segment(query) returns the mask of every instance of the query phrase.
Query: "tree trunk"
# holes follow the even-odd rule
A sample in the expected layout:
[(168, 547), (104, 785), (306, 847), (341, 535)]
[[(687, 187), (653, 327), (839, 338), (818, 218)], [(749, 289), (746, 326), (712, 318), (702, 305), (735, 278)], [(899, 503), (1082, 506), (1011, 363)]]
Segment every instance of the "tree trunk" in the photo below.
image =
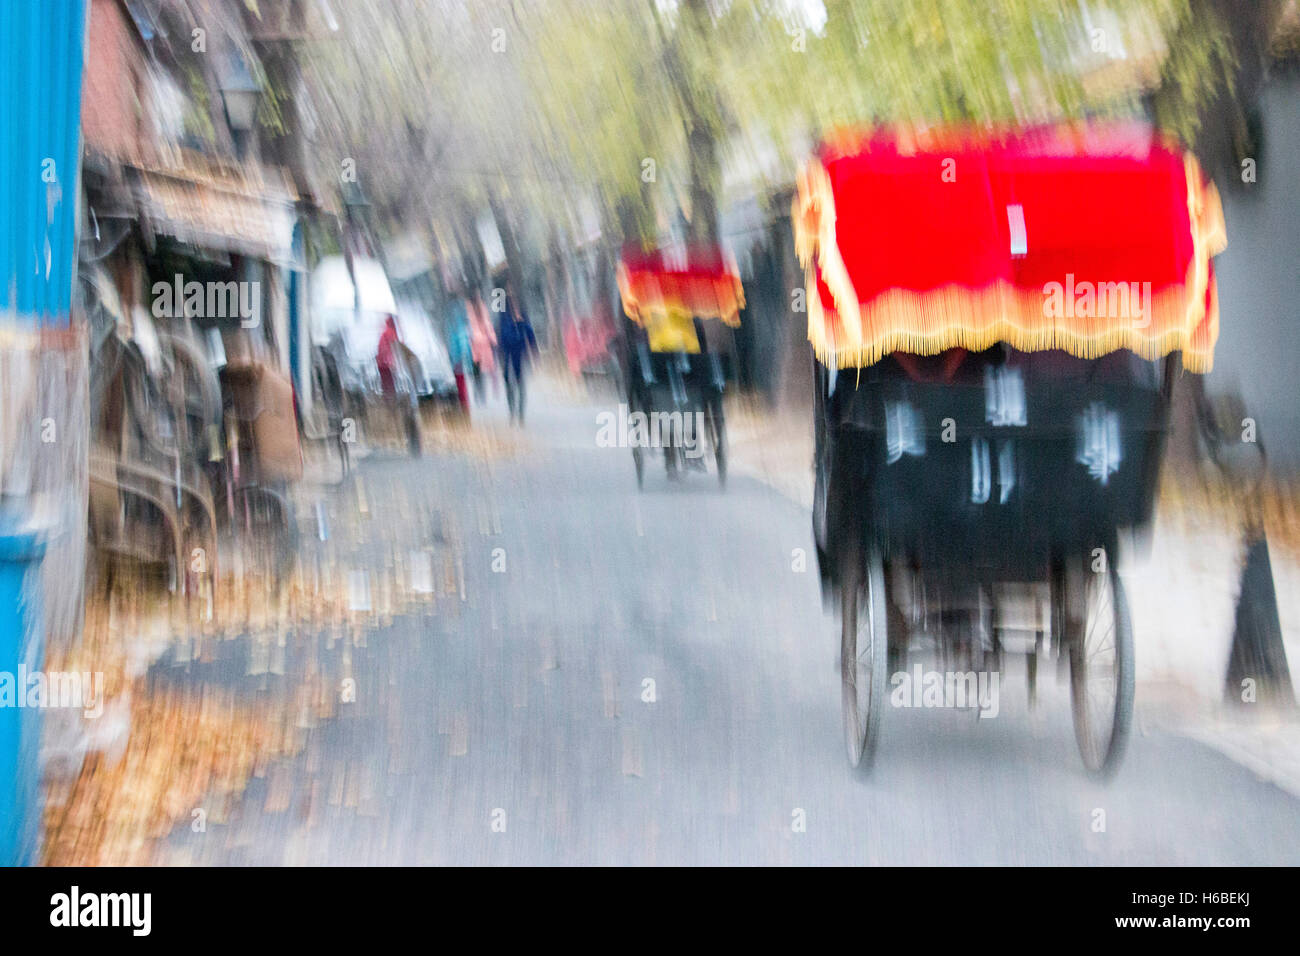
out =
[(463, 277), (467, 291), (479, 296), (486, 296), (488, 291), (488, 280), (486, 258), (478, 232), (476, 219), (472, 210), (467, 204), (462, 203), (458, 211), (453, 231), (457, 245)]
[[(1235, 176), (1240, 159), (1257, 144), (1250, 144), (1246, 115), (1265, 79), (1270, 37), (1285, 7), (1285, 0), (1192, 0), (1192, 11), (1169, 42), (1169, 49), (1197, 45), (1196, 32), (1217, 29), (1227, 31), (1235, 62), (1230, 69), (1231, 76), (1221, 77), (1220, 94), (1202, 105), (1200, 112), (1201, 126), (1192, 146), (1203, 166), (1213, 175), (1228, 170)], [(1171, 112), (1179, 98), (1178, 77), (1168, 72), (1161, 79), (1161, 84), (1151, 95), (1150, 105), (1157, 120)], [(1192, 34), (1184, 40), (1183, 33)]]
[(575, 314), (569, 291), (571, 284), (568, 279), (568, 270), (565, 254), (558, 227), (553, 227), (550, 233), (547, 254), (544, 261), (544, 284), (548, 325), (555, 333), (555, 341), (562, 344), (565, 318)]
[(647, 207), (644, 203), (642, 208), (638, 208), (637, 204), (631, 197), (623, 196), (617, 200), (615, 211), (614, 222), (615, 227), (610, 233), (616, 249), (621, 249), (626, 243), (642, 239), (642, 215)]
[[(528, 277), (525, 260), (507, 211), (496, 194), (489, 194), (489, 205), (504, 251), (509, 279), (513, 283), (514, 293), (518, 298), (518, 305), (531, 315), (544, 313), (545, 303), (542, 303), (542, 313), (532, 307), (537, 304), (529, 301)], [(539, 339), (544, 343), (549, 343), (550, 335), (549, 323), (541, 323), (536, 329)]]
[(696, 118), (688, 121), (687, 134), (690, 151), (690, 189), (691, 215), (689, 225), (689, 237), (692, 242), (709, 245), (715, 245), (720, 242), (720, 216), (717, 197), (721, 180), (721, 171), (717, 153), (716, 135), (702, 119)]
[(777, 336), (781, 353), (776, 357), (780, 370), (776, 404), (784, 411), (796, 411), (811, 408), (813, 392), (813, 365), (807, 335), (807, 312), (793, 310), (793, 292), (803, 286), (804, 276), (794, 252), (792, 226), (788, 213), (790, 194), (785, 192), (775, 200), (775, 215), (770, 228), (773, 262), (783, 276), (784, 300), (781, 304), (782, 334)]

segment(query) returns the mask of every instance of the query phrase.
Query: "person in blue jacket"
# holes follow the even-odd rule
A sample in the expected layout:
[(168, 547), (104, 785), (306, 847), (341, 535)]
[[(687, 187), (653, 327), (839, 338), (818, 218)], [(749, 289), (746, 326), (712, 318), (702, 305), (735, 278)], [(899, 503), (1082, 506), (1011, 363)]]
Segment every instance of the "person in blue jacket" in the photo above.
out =
[(509, 282), (498, 320), (498, 348), (502, 358), (503, 372), (511, 418), (522, 425), (524, 420), (525, 398), (524, 370), (528, 354), (538, 352), (535, 333), (526, 313), (520, 305), (513, 284)]

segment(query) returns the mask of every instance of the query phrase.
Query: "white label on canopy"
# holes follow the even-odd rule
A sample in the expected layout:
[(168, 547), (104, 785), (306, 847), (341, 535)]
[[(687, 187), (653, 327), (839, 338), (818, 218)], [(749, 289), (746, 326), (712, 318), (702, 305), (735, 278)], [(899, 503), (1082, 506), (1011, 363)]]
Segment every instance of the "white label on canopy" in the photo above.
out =
[(1023, 206), (1019, 204), (1008, 204), (1007, 212), (1010, 235), (1010, 253), (1012, 257), (1019, 257), (1027, 255), (1027, 234)]
[(428, 551), (416, 550), (410, 552), (410, 586), (412, 591), (422, 594), (432, 594), (434, 590), (433, 567), (432, 556)]

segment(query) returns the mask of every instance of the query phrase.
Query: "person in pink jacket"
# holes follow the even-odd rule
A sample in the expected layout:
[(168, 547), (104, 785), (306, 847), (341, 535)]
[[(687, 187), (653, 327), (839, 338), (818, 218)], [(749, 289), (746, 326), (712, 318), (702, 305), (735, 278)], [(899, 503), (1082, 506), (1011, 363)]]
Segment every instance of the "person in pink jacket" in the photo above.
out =
[[(497, 340), (492, 324), (488, 320), (486, 307), (479, 297), (466, 298), (466, 308), (469, 319), (470, 342), (472, 357), (472, 371), (476, 400), (479, 405), (485, 402), (484, 377), (495, 383), (495, 351)], [(496, 393), (495, 384), (492, 391)]]

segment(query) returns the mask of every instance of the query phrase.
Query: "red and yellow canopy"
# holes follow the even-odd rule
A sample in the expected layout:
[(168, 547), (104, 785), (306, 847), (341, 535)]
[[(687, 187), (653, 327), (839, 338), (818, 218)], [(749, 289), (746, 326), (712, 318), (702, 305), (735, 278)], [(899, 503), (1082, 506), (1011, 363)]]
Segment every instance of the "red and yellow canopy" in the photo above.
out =
[(745, 305), (742, 284), (735, 267), (718, 248), (692, 247), (686, 250), (685, 263), (670, 264), (661, 250), (642, 251), (638, 246), (624, 250), (618, 269), (618, 283), (626, 315), (644, 326), (673, 312), (703, 319), (719, 319), (729, 326), (739, 327), (739, 311)]
[(1142, 124), (1041, 128), (993, 133), (952, 127), (920, 133), (895, 129), (839, 135), (801, 170), (793, 212), (796, 249), (807, 271), (808, 335), (820, 360), (840, 368), (869, 366), (892, 351), (931, 355), (956, 346), (978, 351), (1001, 341), (1026, 351), (1058, 348), (1089, 359), (1124, 347), (1149, 359), (1180, 349), (1187, 369), (1209, 372), (1218, 331), (1217, 301), (1211, 259), (1227, 244), (1218, 194), (1193, 157)]

